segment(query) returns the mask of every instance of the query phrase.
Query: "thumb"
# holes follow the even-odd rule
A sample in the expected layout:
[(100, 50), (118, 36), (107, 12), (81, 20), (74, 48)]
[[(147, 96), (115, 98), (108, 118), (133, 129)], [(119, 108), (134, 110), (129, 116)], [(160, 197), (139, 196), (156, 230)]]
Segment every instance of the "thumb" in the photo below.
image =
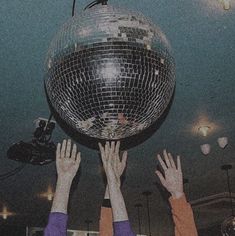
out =
[(161, 182), (164, 187), (166, 186), (166, 182), (165, 179), (160, 171), (156, 170), (158, 171), (155, 171), (155, 172), (159, 178)]

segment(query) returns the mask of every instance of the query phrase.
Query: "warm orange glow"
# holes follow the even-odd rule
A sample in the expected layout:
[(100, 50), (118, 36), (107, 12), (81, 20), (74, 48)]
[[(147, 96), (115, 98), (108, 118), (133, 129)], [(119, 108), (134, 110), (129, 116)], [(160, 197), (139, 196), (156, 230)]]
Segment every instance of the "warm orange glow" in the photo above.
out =
[(49, 184), (47, 191), (47, 192), (42, 193), (41, 192), (40, 197), (45, 198), (47, 198), (48, 201), (52, 201), (52, 200), (54, 196), (54, 194), (52, 190), (52, 188)]
[(3, 206), (2, 212), (0, 212), (0, 217), (1, 215), (3, 219), (6, 220), (9, 216), (13, 216), (17, 214), (16, 213), (8, 211), (8, 210), (6, 206)]
[(216, 132), (221, 129), (220, 125), (214, 122), (210, 121), (210, 120), (206, 115), (202, 114), (200, 114), (196, 121), (191, 125), (190, 130), (191, 128), (191, 133), (196, 136), (200, 135), (204, 137), (206, 137)]

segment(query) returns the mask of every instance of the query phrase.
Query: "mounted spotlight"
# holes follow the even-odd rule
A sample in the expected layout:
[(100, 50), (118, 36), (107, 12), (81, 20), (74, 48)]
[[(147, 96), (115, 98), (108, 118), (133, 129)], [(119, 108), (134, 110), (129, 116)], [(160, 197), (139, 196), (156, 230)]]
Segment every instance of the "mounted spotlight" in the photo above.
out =
[(35, 123), (36, 123), (36, 129), (33, 134), (33, 139), (29, 142), (20, 141), (20, 142), (14, 144), (8, 149), (7, 154), (8, 158), (13, 160), (31, 164), (36, 165), (44, 165), (49, 163), (55, 160), (56, 146), (53, 142), (49, 141), (51, 140), (52, 133), (55, 127), (55, 121), (48, 120), (43, 118), (38, 118)]

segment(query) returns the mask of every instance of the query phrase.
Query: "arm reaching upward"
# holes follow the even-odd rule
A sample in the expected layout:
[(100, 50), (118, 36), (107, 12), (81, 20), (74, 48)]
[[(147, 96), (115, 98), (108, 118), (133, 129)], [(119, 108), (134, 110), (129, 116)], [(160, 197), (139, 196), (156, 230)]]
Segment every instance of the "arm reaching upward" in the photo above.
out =
[(77, 150), (76, 144), (74, 144), (71, 153), (71, 140), (64, 140), (61, 148), (60, 142), (57, 146), (56, 157), (56, 166), (58, 177), (57, 181), (55, 194), (47, 227), (46, 227), (44, 232), (44, 236), (63, 236), (67, 235), (67, 220), (68, 218), (67, 213), (67, 209), (71, 184), (73, 179), (76, 174), (80, 164), (81, 159), (80, 154)]
[(172, 212), (173, 218), (175, 225), (175, 236), (198, 236), (197, 231), (194, 220), (192, 209), (190, 205), (187, 201), (184, 194), (183, 187), (183, 177), (182, 173), (180, 157), (177, 155), (177, 167), (171, 154), (166, 152), (165, 149), (163, 153), (164, 158), (164, 162), (160, 155), (158, 155), (158, 159), (164, 171), (164, 177), (161, 172), (157, 170), (156, 172), (163, 186), (170, 192), (171, 196), (169, 200), (172, 208)]
[(125, 169), (127, 157), (127, 152), (123, 152), (122, 160), (120, 160), (119, 153), (120, 141), (115, 146), (115, 142), (109, 143), (107, 141), (104, 148), (99, 142), (100, 151), (104, 169), (107, 177), (108, 187), (111, 203), (113, 213), (114, 229), (114, 236), (133, 236), (134, 234), (131, 229), (128, 218), (128, 216), (125, 204), (120, 188), (120, 174), (119, 169)]
[[(111, 205), (110, 201), (108, 184), (107, 184), (105, 192), (104, 198), (101, 209), (99, 225), (100, 236), (113, 236), (113, 227), (112, 222), (113, 224), (113, 219)], [(123, 162), (127, 160), (124, 160), (124, 161), (120, 163), (120, 159), (118, 158), (117, 157), (116, 161), (119, 162), (119, 166), (116, 162), (117, 173), (119, 180), (123, 173), (125, 169), (126, 164)], [(120, 180), (119, 182), (119, 188), (121, 185)]]

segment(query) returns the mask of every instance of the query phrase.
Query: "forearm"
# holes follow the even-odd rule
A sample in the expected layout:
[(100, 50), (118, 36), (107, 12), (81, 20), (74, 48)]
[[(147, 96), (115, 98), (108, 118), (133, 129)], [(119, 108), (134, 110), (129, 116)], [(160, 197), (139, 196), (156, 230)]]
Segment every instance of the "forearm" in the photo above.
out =
[(70, 179), (65, 179), (58, 177), (55, 194), (53, 201), (51, 212), (60, 212), (66, 214), (67, 214), (67, 209), (69, 197), (70, 190), (72, 182), (72, 180)]
[(109, 192), (110, 198), (113, 214), (113, 221), (115, 222), (124, 221), (128, 220), (128, 217), (126, 208), (125, 204), (120, 188), (119, 184), (112, 180), (114, 179), (110, 178), (108, 180)]
[(177, 198), (171, 197), (170, 200), (169, 198), (172, 209), (172, 212), (173, 218), (175, 225), (175, 236), (185, 235), (192, 236), (197, 236), (197, 230), (195, 225), (193, 213), (192, 209), (190, 205), (187, 201), (184, 194), (179, 198)]

